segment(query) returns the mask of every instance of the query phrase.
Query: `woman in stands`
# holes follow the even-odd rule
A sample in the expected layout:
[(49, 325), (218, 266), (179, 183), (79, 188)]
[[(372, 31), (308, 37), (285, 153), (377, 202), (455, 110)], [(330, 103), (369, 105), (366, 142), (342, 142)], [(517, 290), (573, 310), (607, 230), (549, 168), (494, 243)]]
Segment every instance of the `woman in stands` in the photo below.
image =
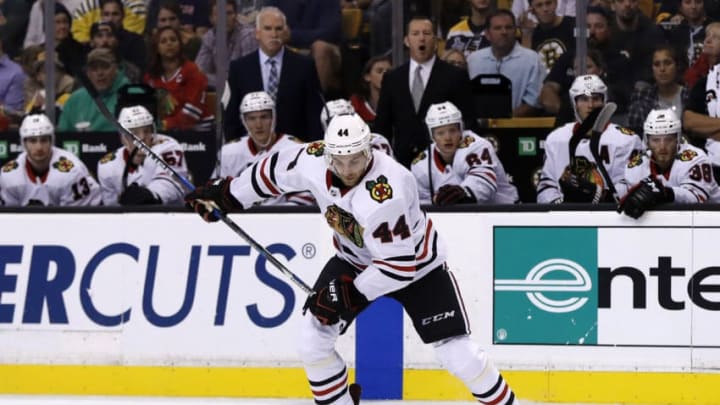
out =
[(363, 120), (371, 126), (375, 119), (375, 112), (379, 98), (382, 81), (384, 73), (392, 68), (392, 63), (389, 56), (377, 56), (370, 59), (365, 65), (362, 72), (362, 79), (359, 91), (355, 94), (351, 96), (350, 101), (353, 107)]
[(144, 81), (150, 86), (159, 90), (162, 95), (159, 100), (160, 104), (161, 124), (163, 130), (180, 129), (209, 130), (213, 122), (212, 107), (207, 105), (206, 98), (207, 78), (199, 69), (195, 63), (185, 57), (182, 51), (181, 34), (177, 29), (167, 26), (157, 29), (150, 44), (148, 72), (144, 75)]

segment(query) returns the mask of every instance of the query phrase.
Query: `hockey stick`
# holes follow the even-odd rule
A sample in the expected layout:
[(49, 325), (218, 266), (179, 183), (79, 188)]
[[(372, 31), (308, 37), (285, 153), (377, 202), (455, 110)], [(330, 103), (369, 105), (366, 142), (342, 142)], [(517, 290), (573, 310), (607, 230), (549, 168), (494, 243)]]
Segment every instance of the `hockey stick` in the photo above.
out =
[(603, 178), (608, 187), (608, 190), (611, 192), (616, 203), (619, 201), (619, 196), (617, 195), (617, 191), (599, 153), (599, 145), (600, 137), (605, 129), (611, 118), (618, 106), (612, 102), (608, 102), (600, 112), (593, 126), (590, 141), (590, 151)]
[(582, 123), (573, 131), (568, 144), (569, 156), (569, 166), (574, 169), (576, 152), (577, 147), (580, 142), (593, 127), (602, 109), (600, 108), (596, 108), (590, 112), (590, 113)]
[[(184, 185), (190, 191), (194, 191), (195, 187), (190, 181), (180, 174), (170, 166), (147, 145), (134, 134), (122, 126), (115, 118), (101, 99), (99, 94), (87, 77), (84, 73), (80, 73), (79, 76), (82, 86), (86, 89), (100, 111), (108, 121), (112, 123), (121, 134), (131, 137), (134, 145), (139, 148), (143, 149), (151, 159)], [(285, 266), (271, 253), (264, 247), (256, 241), (225, 214), (216, 209), (212, 213), (268, 260), (297, 286), (309, 295), (313, 295), (314, 291), (296, 275)]]

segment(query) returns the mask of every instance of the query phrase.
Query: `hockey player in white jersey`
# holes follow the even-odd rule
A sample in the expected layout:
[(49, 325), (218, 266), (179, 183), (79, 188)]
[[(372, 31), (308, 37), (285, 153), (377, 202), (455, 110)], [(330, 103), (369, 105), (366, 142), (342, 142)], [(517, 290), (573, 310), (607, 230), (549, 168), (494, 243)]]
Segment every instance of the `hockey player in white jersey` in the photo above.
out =
[(621, 199), (618, 210), (637, 219), (647, 210), (664, 203), (693, 203), (720, 202), (720, 190), (714, 178), (710, 160), (704, 151), (689, 144), (681, 143), (682, 124), (672, 109), (658, 109), (650, 112), (644, 124), (644, 139), (647, 146), (647, 152), (633, 157), (627, 165), (624, 182), (630, 191)]
[[(106, 206), (129, 205), (153, 205), (157, 204), (174, 205), (182, 203), (185, 191), (182, 185), (166, 170), (152, 159), (147, 157), (146, 152), (134, 145), (130, 135), (120, 134), (123, 146), (116, 150), (107, 154), (98, 163), (97, 172), (102, 191), (103, 201)], [(154, 116), (144, 107), (138, 105), (123, 108), (119, 114), (119, 123), (134, 134), (182, 176), (187, 177), (188, 173), (183, 149), (174, 138), (155, 132)]]
[[(351, 103), (346, 99), (339, 99), (331, 100), (326, 103), (321, 111), (320, 119), (324, 130), (326, 130), (331, 119), (337, 115), (346, 114), (352, 114), (356, 113)], [(385, 137), (379, 134), (373, 133), (371, 135), (371, 147), (384, 153), (391, 157), (394, 157), (394, 153), (390, 144)]]
[[(456, 282), (446, 265), (446, 248), (433, 223), (420, 208), (416, 183), (411, 173), (392, 158), (371, 148), (369, 128), (358, 115), (339, 115), (332, 119), (326, 131), (324, 140), (277, 152), (256, 163), (237, 178), (219, 179), (195, 190), (185, 200), (207, 221), (217, 221), (211, 210), (214, 206), (223, 212), (251, 207), (256, 202), (291, 190), (310, 190), (316, 199), (322, 214), (334, 232), (335, 256), (328, 261), (314, 285), (315, 293), (308, 297), (305, 307), (311, 312), (302, 318), (298, 342), (301, 356), (316, 403), (352, 405), (353, 400), (348, 392), (346, 363), (335, 350), (335, 343), (343, 328), (374, 300), (382, 296), (392, 297), (402, 304), (423, 342), (432, 345), (442, 365), (463, 381), (477, 399), (484, 403), (503, 405), (515, 403), (514, 393), (483, 351), (469, 337), (469, 325)], [(440, 322), (427, 321), (437, 314), (448, 315)]]
[[(302, 142), (293, 136), (275, 132), (276, 114), (275, 104), (272, 98), (264, 91), (246, 93), (240, 104), (240, 112), (241, 120), (247, 131), (247, 135), (224, 145), (221, 149), (220, 163), (218, 173), (219, 177), (236, 177), (252, 164), (279, 150), (296, 147)], [(262, 202), (263, 205), (313, 205), (314, 201), (308, 193), (289, 193)]]
[(590, 137), (588, 133), (581, 133), (582, 122), (591, 115), (592, 110), (602, 107), (607, 101), (607, 87), (597, 75), (582, 75), (575, 79), (569, 91), (577, 122), (567, 124), (552, 131), (544, 142), (545, 158), (537, 188), (537, 203), (581, 202), (594, 203), (613, 201), (613, 196), (606, 181), (611, 181), (619, 196), (624, 195), (627, 190), (621, 181), (624, 177), (625, 166), (630, 157), (643, 149), (641, 138), (630, 130), (615, 124), (608, 124), (600, 136), (597, 153), (610, 178), (604, 178), (590, 149)]
[(427, 150), (421, 152), (411, 164), (411, 170), (417, 182), (421, 203), (443, 206), (461, 203), (481, 203), (512, 204), (518, 202), (518, 193), (516, 187), (509, 182), (502, 164), (496, 155), (493, 144), (469, 130), (463, 130), (462, 112), (450, 101), (437, 104), (432, 104), (428, 109), (425, 120), (432, 141)]
[(33, 114), (25, 117), (19, 129), (20, 137), (24, 150), (17, 158), (6, 163), (0, 171), (0, 204), (11, 206), (43, 205), (48, 206), (92, 206), (101, 204), (100, 188), (95, 180), (89, 173), (84, 163), (73, 154), (54, 146), (54, 126), (45, 114)]

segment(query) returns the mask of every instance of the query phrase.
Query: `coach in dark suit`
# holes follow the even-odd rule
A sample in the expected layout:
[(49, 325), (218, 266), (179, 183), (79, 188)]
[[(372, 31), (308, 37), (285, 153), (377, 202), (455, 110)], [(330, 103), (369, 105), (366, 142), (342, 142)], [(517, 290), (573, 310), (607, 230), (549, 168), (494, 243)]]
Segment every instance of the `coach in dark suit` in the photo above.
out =
[(470, 81), (466, 72), (435, 57), (436, 47), (435, 27), (431, 20), (424, 17), (414, 17), (409, 21), (404, 42), (409, 49), (410, 61), (385, 74), (380, 93), (374, 130), (388, 138), (393, 146), (396, 159), (408, 168), (415, 156), (429, 144), (429, 133), (424, 121), (427, 110), (431, 104), (449, 101), (453, 102), (462, 112), (466, 128), (474, 128), (475, 120)]
[(321, 139), (323, 134), (320, 119), (320, 112), (323, 104), (317, 71), (312, 58), (298, 54), (286, 48), (284, 44), (288, 38), (289, 32), (284, 14), (274, 6), (261, 9), (257, 19), (256, 36), (259, 47), (258, 51), (232, 61), (229, 68), (228, 83), (231, 93), (225, 114), (225, 135), (227, 139), (233, 139), (247, 133), (240, 120), (239, 109), (240, 102), (246, 93), (257, 91), (265, 91), (275, 99), (276, 107), (276, 131), (293, 135), (305, 141)]

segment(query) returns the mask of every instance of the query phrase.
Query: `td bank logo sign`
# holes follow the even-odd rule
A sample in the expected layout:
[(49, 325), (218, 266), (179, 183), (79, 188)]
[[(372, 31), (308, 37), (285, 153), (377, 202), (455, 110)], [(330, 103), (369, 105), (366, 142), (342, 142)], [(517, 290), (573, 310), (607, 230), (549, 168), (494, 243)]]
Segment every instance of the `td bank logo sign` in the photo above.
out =
[(597, 344), (597, 305), (597, 228), (553, 228), (496, 227), (494, 231), (494, 343), (502, 344)]

